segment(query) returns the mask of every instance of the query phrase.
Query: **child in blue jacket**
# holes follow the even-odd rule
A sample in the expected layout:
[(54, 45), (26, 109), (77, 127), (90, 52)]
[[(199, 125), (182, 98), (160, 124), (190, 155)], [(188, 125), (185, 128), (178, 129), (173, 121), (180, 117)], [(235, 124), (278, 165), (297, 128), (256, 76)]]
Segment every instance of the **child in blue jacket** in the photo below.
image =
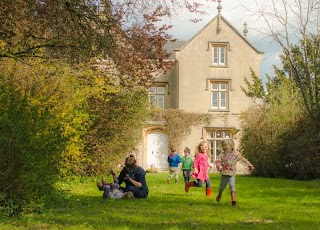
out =
[(171, 178), (174, 176), (175, 178), (175, 183), (179, 182), (178, 181), (178, 166), (181, 161), (180, 157), (177, 152), (177, 149), (173, 147), (171, 147), (171, 153), (169, 155), (167, 160), (169, 164), (170, 169), (170, 173), (167, 179), (167, 183), (170, 183)]

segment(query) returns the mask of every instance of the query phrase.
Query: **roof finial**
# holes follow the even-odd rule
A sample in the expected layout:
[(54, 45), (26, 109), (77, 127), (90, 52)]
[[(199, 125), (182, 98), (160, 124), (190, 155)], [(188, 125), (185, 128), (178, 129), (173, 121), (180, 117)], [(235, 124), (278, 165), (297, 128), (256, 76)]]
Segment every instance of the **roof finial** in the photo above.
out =
[(220, 14), (222, 9), (221, 2), (221, 0), (218, 0), (218, 5), (217, 10), (218, 8), (218, 13)]
[(220, 23), (221, 17), (221, 12), (222, 8), (221, 4), (221, 0), (218, 0), (218, 8), (217, 6), (218, 12), (218, 21), (217, 32), (218, 34), (221, 30), (221, 21)]
[(245, 21), (244, 25), (244, 29), (243, 32), (245, 39), (247, 37), (248, 31), (247, 27), (247, 23)]

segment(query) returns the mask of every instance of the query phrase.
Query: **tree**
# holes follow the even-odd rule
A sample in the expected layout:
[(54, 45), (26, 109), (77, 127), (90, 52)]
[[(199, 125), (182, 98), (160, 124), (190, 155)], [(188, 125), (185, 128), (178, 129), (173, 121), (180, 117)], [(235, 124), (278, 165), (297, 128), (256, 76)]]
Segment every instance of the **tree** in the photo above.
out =
[[(1, 131), (0, 140), (2, 144), (0, 150), (1, 177), (0, 196), (12, 199), (21, 209), (25, 203), (39, 205), (39, 200), (54, 191), (55, 182), (60, 175), (68, 175), (69, 172), (85, 174), (87, 169), (91, 175), (104, 171), (100, 169), (114, 159), (104, 152), (106, 148), (118, 157), (132, 148), (139, 137), (140, 129), (147, 114), (147, 94), (145, 83), (159, 73), (165, 71), (171, 65), (166, 59), (170, 56), (163, 49), (164, 43), (175, 40), (165, 32), (172, 26), (161, 24), (161, 17), (170, 16), (174, 11), (173, 7), (184, 7), (197, 14), (200, 5), (193, 1), (181, 0), (139, 1), (87, 0), (2, 0), (0, 4), (0, 88), (0, 127)], [(131, 136), (130, 141), (126, 141), (127, 135)], [(44, 174), (43, 180), (38, 179)]]
[(242, 91), (246, 94), (245, 95), (251, 98), (255, 99), (259, 99), (263, 101), (265, 100), (265, 92), (262, 81), (250, 67), (251, 79), (252, 77), (252, 83), (245, 77), (244, 76), (244, 81), (248, 89), (246, 89), (242, 86), (240, 86)]
[[(276, 74), (275, 78), (268, 77), (265, 88), (262, 95), (257, 89), (261, 89), (262, 83), (257, 85), (256, 75), (252, 72), (253, 83), (247, 82), (247, 95), (253, 98), (263, 98), (257, 104), (241, 114), (242, 137), (240, 140), (240, 146), (243, 153), (250, 158), (255, 167), (254, 174), (259, 176), (274, 177), (283, 177), (299, 179), (315, 179), (319, 174), (318, 167), (311, 167), (311, 165), (316, 165), (315, 153), (312, 146), (307, 145), (301, 148), (301, 143), (305, 144), (309, 143), (310, 133), (305, 131), (303, 118), (305, 114), (303, 110), (302, 99), (301, 95), (294, 81), (290, 79), (281, 71), (275, 68)], [(314, 159), (314, 163), (310, 165), (310, 159)]]
[(281, 47), (283, 53), (282, 57), (284, 66), (284, 72), (297, 83), (303, 99), (304, 105), (315, 132), (316, 142), (319, 147), (320, 143), (320, 97), (319, 90), (320, 86), (319, 63), (319, 27), (320, 19), (319, 15), (320, 3), (318, 0), (288, 0), (284, 1), (268, 0), (261, 3), (256, 2), (256, 10), (252, 10), (263, 22), (266, 28), (260, 28), (262, 33), (272, 37), (275, 42)]
[(56, 66), (43, 62), (31, 60), (27, 63), (18, 63), (12, 59), (0, 62), (0, 108), (0, 141), (1, 145), (0, 152), (0, 178), (1, 182), (0, 189), (2, 200), (4, 196), (9, 200), (13, 201), (14, 205), (20, 210), (27, 207), (28, 210), (39, 207), (43, 198), (53, 193), (55, 183), (59, 177), (60, 164), (63, 159), (63, 153), (68, 145), (70, 137), (74, 135), (76, 129), (71, 122), (73, 113), (79, 109), (74, 107), (80, 99), (75, 88), (78, 86), (66, 82), (72, 81), (70, 69), (62, 65)]
[(86, 62), (92, 57), (105, 59), (110, 58), (115, 63), (115, 67), (119, 70), (125, 84), (143, 84), (157, 73), (164, 71), (171, 65), (167, 61), (169, 55), (164, 51), (163, 46), (167, 41), (175, 41), (166, 31), (172, 25), (161, 24), (161, 18), (171, 16), (176, 8), (185, 8), (192, 12), (203, 13), (198, 8), (202, 5), (190, 0), (156, 1), (149, 1), (141, 0), (137, 1), (89, 0), (17, 0), (13, 1), (3, 0), (0, 4), (0, 58), (8, 57), (18, 59), (25, 57), (57, 58), (66, 60), (70, 63)]

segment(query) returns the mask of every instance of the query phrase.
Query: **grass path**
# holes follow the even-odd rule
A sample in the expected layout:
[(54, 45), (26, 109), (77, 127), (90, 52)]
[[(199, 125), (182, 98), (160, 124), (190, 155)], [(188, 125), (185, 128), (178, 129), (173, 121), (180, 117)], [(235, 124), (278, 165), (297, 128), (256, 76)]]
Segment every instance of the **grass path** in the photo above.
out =
[(146, 175), (150, 191), (148, 199), (120, 200), (110, 200), (102, 199), (101, 194), (95, 186), (95, 180), (76, 180), (70, 183), (59, 185), (63, 188), (70, 190), (70, 194), (65, 199), (53, 200), (53, 204), (45, 208), (41, 214), (25, 216), (19, 219), (1, 220), (0, 229), (122, 229), (148, 229), (153, 230), (160, 229), (164, 230), (187, 229), (302, 229), (320, 229), (320, 181), (314, 181), (309, 182), (280, 179), (273, 179), (242, 176), (237, 176), (236, 180), (237, 192), (237, 206), (231, 206), (230, 194), (228, 189), (224, 192), (221, 203), (215, 202), (220, 176), (216, 174), (211, 174), (211, 182), (213, 186), (213, 197), (205, 197), (205, 188), (190, 188), (189, 193), (185, 194), (183, 180), (181, 174), (179, 184), (166, 184), (167, 173), (151, 173)]

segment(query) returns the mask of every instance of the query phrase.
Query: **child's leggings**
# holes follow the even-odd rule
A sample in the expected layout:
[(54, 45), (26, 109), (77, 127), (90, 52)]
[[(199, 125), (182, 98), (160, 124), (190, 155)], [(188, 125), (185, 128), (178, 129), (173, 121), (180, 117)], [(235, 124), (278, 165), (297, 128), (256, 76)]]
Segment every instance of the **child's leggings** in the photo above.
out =
[[(194, 185), (197, 187), (202, 187), (203, 181), (198, 179), (197, 178), (197, 182), (194, 182)], [(210, 178), (209, 178), (205, 180), (206, 186), (206, 188), (210, 188)]]
[(230, 190), (231, 192), (235, 192), (236, 191), (235, 184), (235, 176), (221, 175), (220, 186), (219, 192), (222, 193), (226, 187), (229, 182)]
[(183, 174), (184, 180), (185, 182), (189, 182), (191, 175), (191, 170), (183, 170)]

